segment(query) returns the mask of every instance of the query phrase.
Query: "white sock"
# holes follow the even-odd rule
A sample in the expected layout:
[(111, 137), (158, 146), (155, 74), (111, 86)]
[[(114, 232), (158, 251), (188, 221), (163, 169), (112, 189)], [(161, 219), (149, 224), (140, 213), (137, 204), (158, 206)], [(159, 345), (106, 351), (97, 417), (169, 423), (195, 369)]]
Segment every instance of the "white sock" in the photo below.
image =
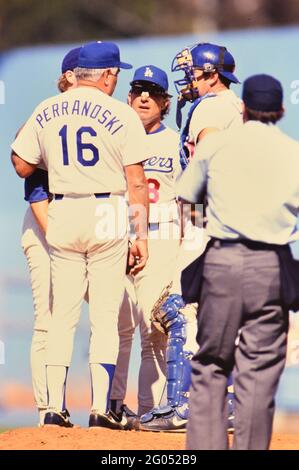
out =
[(92, 397), (93, 395), (91, 411), (101, 414), (106, 414), (109, 397), (110, 388), (112, 380), (111, 374), (100, 364), (90, 364), (91, 377), (92, 385)]
[(67, 367), (63, 366), (49, 366), (48, 364), (47, 368), (47, 383), (48, 393), (49, 399), (48, 408), (58, 411), (58, 412), (63, 411), (64, 403), (64, 397), (66, 380), (67, 372)]
[(39, 421), (38, 426), (40, 427), (44, 425), (44, 421), (45, 415), (47, 412), (47, 408), (38, 408)]

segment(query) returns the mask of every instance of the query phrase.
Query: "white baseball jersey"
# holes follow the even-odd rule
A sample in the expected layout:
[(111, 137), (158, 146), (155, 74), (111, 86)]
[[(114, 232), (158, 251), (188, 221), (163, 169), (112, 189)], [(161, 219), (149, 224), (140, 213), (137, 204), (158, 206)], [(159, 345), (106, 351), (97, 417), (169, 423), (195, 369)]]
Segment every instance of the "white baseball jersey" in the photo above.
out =
[(140, 162), (145, 160), (145, 132), (137, 113), (126, 104), (120, 102), (93, 87), (80, 87), (52, 97), (44, 101), (37, 107), (12, 145), (14, 151), (29, 163), (38, 164), (43, 160), (49, 169), (49, 192), (63, 194), (85, 194), (110, 192), (116, 194), (124, 194), (127, 188), (124, 170), (124, 166)]
[(178, 224), (178, 210), (175, 197), (174, 187), (177, 175), (180, 171), (179, 154), (179, 137), (177, 133), (161, 124), (157, 131), (146, 135), (148, 157), (143, 164), (146, 177), (148, 181), (150, 208), (149, 220), (152, 224), (149, 231), (149, 257), (146, 267), (134, 277), (132, 286), (127, 278), (126, 286), (127, 292), (120, 310), (119, 323), (120, 348), (112, 387), (111, 398), (120, 401), (124, 401), (126, 392), (129, 360), (135, 328), (139, 324), (142, 350), (138, 389), (138, 413), (143, 414), (159, 404), (165, 383), (165, 358), (166, 337), (151, 326), (150, 315), (154, 303), (160, 295), (162, 288), (168, 284), (171, 279), (180, 242), (180, 232)]
[(216, 128), (220, 130), (224, 130), (228, 128), (237, 126), (243, 124), (242, 111), (242, 100), (236, 96), (236, 95), (232, 90), (228, 89), (229, 90), (222, 91), (216, 94), (215, 97), (211, 97), (202, 101), (195, 109), (192, 116), (190, 124), (190, 129), (189, 133), (190, 137), (189, 141), (196, 143), (199, 133), (206, 128)]
[(146, 138), (147, 142), (146, 150), (149, 157), (144, 161), (143, 166), (148, 183), (150, 207), (149, 222), (169, 221), (177, 218), (177, 212), (176, 197), (174, 187), (176, 179), (180, 171), (179, 154), (179, 135), (171, 129), (161, 124), (160, 128), (155, 132), (147, 134)]

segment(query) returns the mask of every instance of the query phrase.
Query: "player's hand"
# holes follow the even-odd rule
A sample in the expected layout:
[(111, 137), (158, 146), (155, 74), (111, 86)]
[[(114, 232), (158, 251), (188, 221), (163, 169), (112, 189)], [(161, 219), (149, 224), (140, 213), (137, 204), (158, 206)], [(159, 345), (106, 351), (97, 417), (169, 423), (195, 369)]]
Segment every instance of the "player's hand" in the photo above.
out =
[(148, 253), (147, 240), (145, 239), (140, 239), (134, 241), (130, 249), (129, 258), (129, 259), (128, 263), (131, 268), (129, 272), (129, 274), (133, 275), (133, 276), (137, 274), (139, 272), (145, 267), (148, 257)]

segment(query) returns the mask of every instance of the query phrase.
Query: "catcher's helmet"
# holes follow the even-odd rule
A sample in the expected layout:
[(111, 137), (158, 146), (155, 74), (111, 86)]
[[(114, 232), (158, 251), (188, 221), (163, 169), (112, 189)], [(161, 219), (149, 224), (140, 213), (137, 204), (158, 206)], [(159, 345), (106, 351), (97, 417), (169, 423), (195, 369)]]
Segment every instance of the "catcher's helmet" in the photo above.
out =
[(231, 82), (240, 83), (236, 76), (234, 75), (235, 63), (234, 59), (230, 52), (225, 47), (209, 43), (199, 43), (186, 48), (177, 54), (173, 60), (171, 71), (182, 71), (186, 74), (184, 79), (175, 81), (176, 88), (178, 93), (182, 93), (180, 87), (191, 85), (194, 80), (194, 75), (193, 73), (194, 69), (199, 69), (206, 73), (217, 72)]

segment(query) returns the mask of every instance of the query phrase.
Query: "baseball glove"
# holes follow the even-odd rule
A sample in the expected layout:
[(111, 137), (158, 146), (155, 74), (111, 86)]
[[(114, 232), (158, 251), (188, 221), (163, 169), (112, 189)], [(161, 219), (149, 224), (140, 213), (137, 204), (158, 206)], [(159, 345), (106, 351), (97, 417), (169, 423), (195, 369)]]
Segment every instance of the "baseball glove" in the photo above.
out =
[(163, 333), (166, 334), (165, 328), (164, 328), (159, 319), (160, 317), (160, 309), (163, 303), (166, 301), (170, 294), (170, 290), (172, 286), (172, 280), (162, 291), (158, 299), (153, 306), (152, 310), (151, 311), (151, 321), (156, 328)]

